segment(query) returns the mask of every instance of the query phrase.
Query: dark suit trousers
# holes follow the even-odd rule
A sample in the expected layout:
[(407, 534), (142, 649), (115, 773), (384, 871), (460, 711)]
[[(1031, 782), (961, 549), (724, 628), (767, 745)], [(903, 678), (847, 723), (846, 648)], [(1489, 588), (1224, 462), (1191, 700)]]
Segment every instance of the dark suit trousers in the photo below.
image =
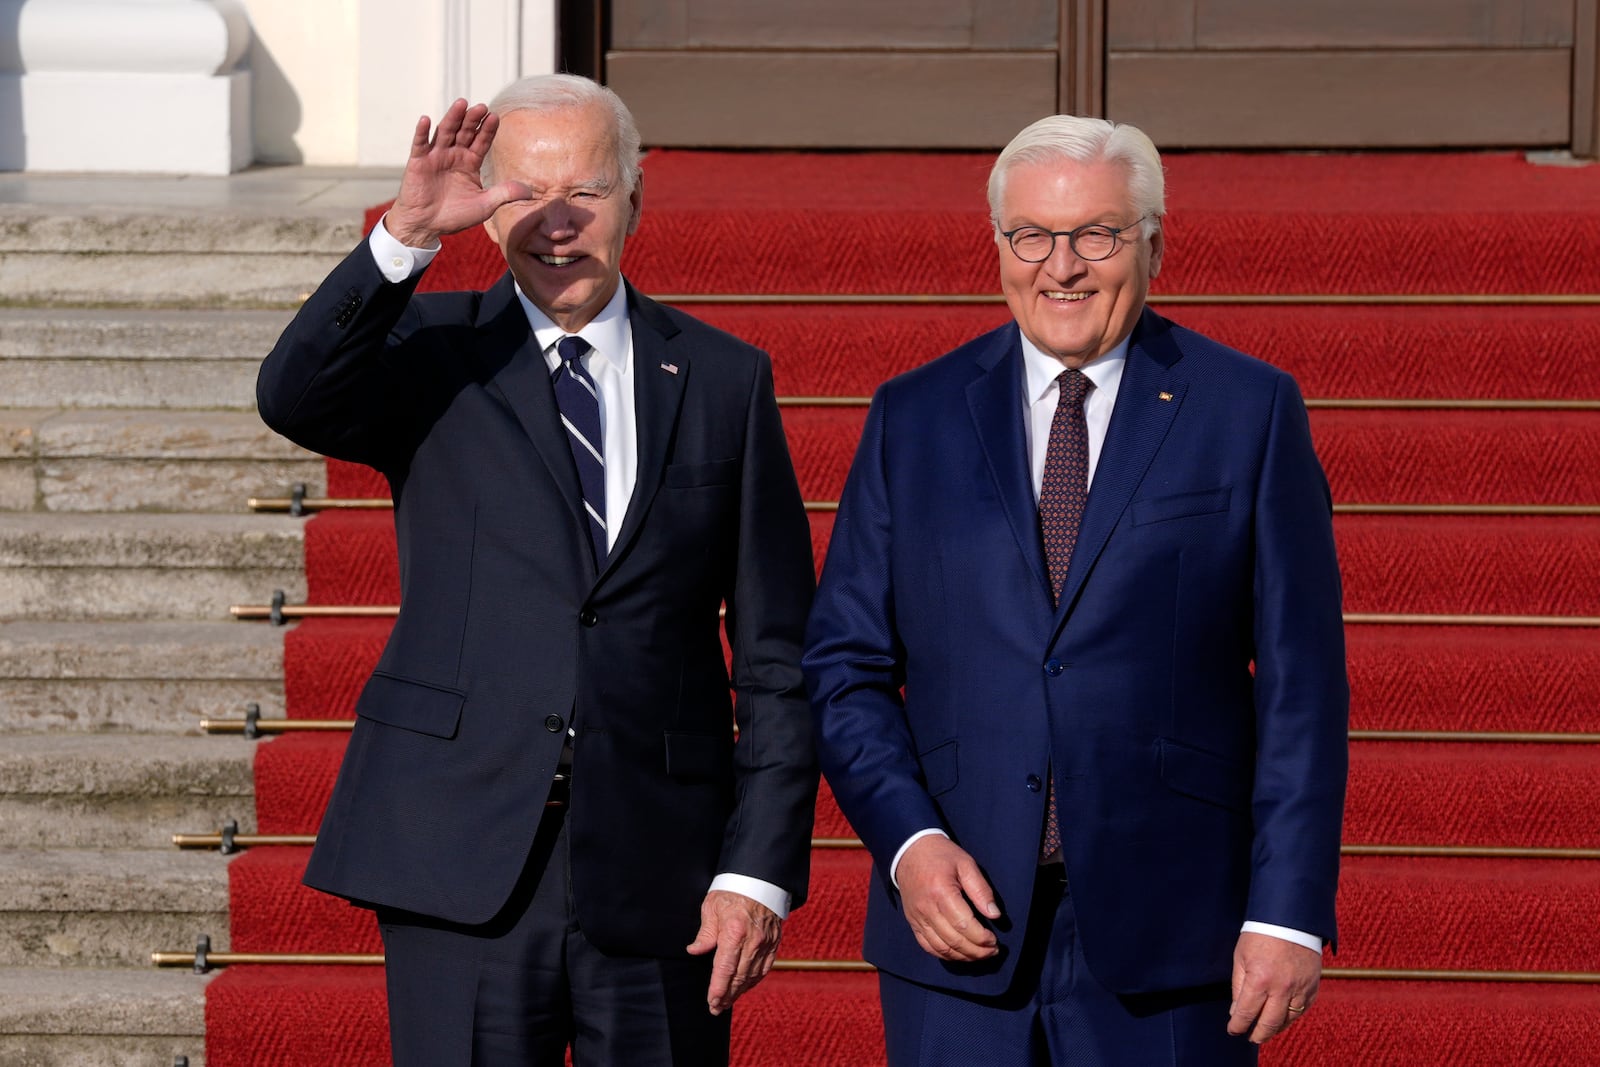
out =
[(481, 926), (463, 926), (391, 909), (377, 910), (385, 948), (391, 1036), (395, 1067), (561, 1067), (570, 1042), (575, 1067), (725, 1065), (728, 1059), (730, 1012), (711, 1017), (706, 1002), (711, 957), (668, 960), (606, 956), (593, 947), (578, 927), (571, 896), (564, 808), (547, 809), (521, 882), (501, 915)]
[(1056, 866), (1041, 869), (1013, 991), (999, 998), (969, 997), (924, 987), (881, 972), (880, 982), (890, 1067), (1168, 1067), (1251, 1067), (1257, 1063), (1256, 1046), (1226, 1033), (1231, 992), (1224, 986), (1140, 996), (1118, 996), (1100, 985), (1086, 966), (1079, 942), (1071, 897)]

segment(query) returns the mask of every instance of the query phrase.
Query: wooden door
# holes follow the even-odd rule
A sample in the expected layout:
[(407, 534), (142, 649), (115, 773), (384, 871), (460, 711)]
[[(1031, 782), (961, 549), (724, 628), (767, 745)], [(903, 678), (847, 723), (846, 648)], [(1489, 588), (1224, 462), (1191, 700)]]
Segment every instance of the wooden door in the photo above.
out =
[(1163, 147), (1363, 147), (1576, 146), (1582, 154), (1592, 150), (1595, 34), (1593, 0), (1106, 0), (1106, 113), (1141, 126)]
[(633, 108), (647, 143), (659, 145), (738, 147), (994, 148), (1004, 144), (1021, 126), (1059, 109), (1061, 96), (1060, 0), (612, 0), (604, 78)]
[(635, 110), (646, 142), (657, 146), (835, 148), (997, 148), (1033, 119), (1052, 113), (1102, 114), (1142, 126), (1162, 148), (1550, 147), (1593, 157), (1600, 142), (1596, 56), (1600, 51), (1600, 0), (608, 0), (561, 0), (564, 18), (582, 9), (596, 28), (593, 65)]

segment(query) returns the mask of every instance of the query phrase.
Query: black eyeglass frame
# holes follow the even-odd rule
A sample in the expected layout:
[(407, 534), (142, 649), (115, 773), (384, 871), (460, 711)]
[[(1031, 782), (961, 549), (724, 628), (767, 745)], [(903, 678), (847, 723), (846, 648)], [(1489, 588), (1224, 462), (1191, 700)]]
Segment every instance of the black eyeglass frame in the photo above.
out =
[[(1067, 237), (1069, 248), (1075, 256), (1087, 262), (1101, 262), (1116, 254), (1121, 246), (1120, 234), (1141, 225), (1145, 220), (1156, 216), (1152, 213), (1141, 216), (1133, 222), (1120, 227), (1112, 227), (1097, 223), (1086, 224), (1069, 231), (1048, 231), (1042, 227), (1031, 225), (1019, 226), (1010, 231), (1000, 231), (1000, 235), (1006, 239), (1008, 246), (1020, 261), (1028, 263), (1043, 263), (1053, 255), (1057, 238)], [(1051, 244), (1044, 256), (1034, 259), (1027, 258), (1017, 251), (1013, 237), (1025, 231), (1034, 231), (1051, 236)], [(1077, 243), (1080, 235), (1089, 230), (1101, 231), (1112, 237), (1112, 245), (1105, 255), (1096, 257), (1084, 255), (1079, 249)]]

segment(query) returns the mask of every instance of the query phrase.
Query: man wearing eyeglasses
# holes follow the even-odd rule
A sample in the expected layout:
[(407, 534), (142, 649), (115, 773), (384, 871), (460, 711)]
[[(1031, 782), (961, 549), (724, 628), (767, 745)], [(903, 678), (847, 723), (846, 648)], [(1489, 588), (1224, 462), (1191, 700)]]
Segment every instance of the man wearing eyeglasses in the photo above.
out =
[(1167, 321), (1144, 306), (1164, 253), (1164, 186), (1159, 154), (1141, 131), (1101, 120), (1054, 116), (1028, 127), (998, 156), (988, 187), (1001, 285), (1015, 321), (879, 388), (843, 496), (808, 633), (806, 663), (824, 769), (839, 803), (875, 859), (863, 953), (878, 969), (892, 1067), (1083, 1065), (1105, 1067), (1226, 1067), (1255, 1063), (1258, 1046), (1294, 1023), (1316, 999), (1323, 945), (1331, 944), (1347, 760), (1348, 689), (1328, 486), (1312, 447), (1304, 404), (1289, 375)]

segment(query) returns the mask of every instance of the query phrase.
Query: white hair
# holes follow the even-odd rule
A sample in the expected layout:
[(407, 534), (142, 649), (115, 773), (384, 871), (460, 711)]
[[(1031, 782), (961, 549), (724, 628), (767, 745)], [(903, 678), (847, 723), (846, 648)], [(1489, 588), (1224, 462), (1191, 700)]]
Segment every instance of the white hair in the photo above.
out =
[(1136, 127), (1098, 118), (1058, 115), (1042, 118), (1024, 129), (999, 153), (988, 178), (988, 197), (991, 219), (998, 232), (1006, 176), (1014, 166), (1064, 160), (1082, 163), (1106, 162), (1121, 165), (1126, 169), (1128, 189), (1134, 210), (1143, 218), (1142, 232), (1147, 238), (1156, 231), (1165, 212), (1164, 175), (1159, 153), (1148, 136)]
[[(641, 139), (631, 112), (614, 91), (587, 78), (569, 74), (551, 74), (526, 77), (507, 85), (488, 104), (489, 111), (498, 116), (520, 111), (545, 112), (598, 106), (611, 116), (611, 135), (619, 175), (625, 191), (630, 193), (637, 187), (640, 175)], [(484, 159), (482, 174), (485, 184), (492, 182), (492, 150)]]

